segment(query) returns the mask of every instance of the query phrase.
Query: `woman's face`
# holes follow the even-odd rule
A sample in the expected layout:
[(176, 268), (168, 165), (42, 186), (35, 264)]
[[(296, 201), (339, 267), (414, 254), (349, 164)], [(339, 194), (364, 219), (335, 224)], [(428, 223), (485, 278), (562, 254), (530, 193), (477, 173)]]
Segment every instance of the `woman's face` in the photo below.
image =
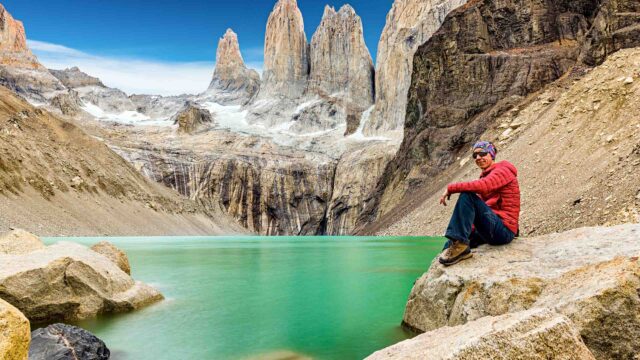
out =
[(475, 149), (474, 152), (473, 156), (475, 160), (476, 165), (482, 170), (486, 170), (488, 168), (492, 165), (493, 165), (494, 161), (491, 156), (491, 154), (487, 152), (482, 149)]

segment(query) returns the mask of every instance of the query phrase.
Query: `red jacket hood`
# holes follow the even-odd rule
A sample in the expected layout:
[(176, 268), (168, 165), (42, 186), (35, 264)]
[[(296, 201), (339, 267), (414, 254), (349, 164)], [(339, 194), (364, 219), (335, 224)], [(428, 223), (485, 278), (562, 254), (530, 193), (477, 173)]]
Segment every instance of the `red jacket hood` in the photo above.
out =
[(509, 170), (513, 175), (517, 177), (517, 170), (515, 166), (511, 163), (508, 161), (505, 160), (495, 163), (490, 167), (482, 172), (481, 177), (485, 177), (486, 176), (492, 171), (495, 169), (500, 168), (505, 168)]

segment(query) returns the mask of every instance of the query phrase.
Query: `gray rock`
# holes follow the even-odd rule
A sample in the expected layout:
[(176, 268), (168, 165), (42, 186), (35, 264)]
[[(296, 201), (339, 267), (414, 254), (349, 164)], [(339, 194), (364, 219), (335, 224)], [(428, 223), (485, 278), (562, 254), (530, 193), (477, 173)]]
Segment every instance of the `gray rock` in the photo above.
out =
[(483, 246), (477, 249), (473, 258), (447, 269), (434, 260), (428, 272), (416, 281), (408, 300), (403, 322), (414, 330), (429, 331), (442, 327), (459, 325), (487, 316), (494, 316), (536, 308), (546, 308), (562, 314), (572, 320), (587, 346), (597, 358), (629, 358), (640, 352), (640, 344), (636, 341), (640, 334), (640, 297), (637, 291), (640, 286), (640, 224), (605, 228), (585, 228), (532, 238), (519, 238), (509, 245), (499, 247)]
[(104, 342), (89, 332), (79, 327), (58, 323), (46, 327), (38, 329), (32, 332), (31, 337), (31, 343), (28, 356), (28, 360), (107, 360), (110, 356), (110, 352)]
[(357, 104), (362, 108), (368, 108), (374, 101), (374, 71), (372, 59), (364, 40), (362, 22), (350, 5), (344, 5), (337, 13), (334, 8), (327, 5), (321, 22), (311, 40), (309, 56), (310, 60), (309, 92), (313, 94), (326, 95), (339, 94)]
[(202, 108), (191, 102), (187, 102), (183, 108), (172, 119), (174, 125), (178, 125), (178, 133), (187, 134), (192, 134), (203, 129), (214, 125), (214, 119), (212, 114), (207, 110)]
[(595, 360), (594, 356), (584, 344), (574, 324), (567, 317), (551, 311), (542, 309), (536, 309), (493, 317), (485, 317), (460, 326), (440, 328), (381, 350), (366, 358), (367, 360), (392, 359), (467, 360), (499, 359), (542, 360), (550, 359), (563, 360)]

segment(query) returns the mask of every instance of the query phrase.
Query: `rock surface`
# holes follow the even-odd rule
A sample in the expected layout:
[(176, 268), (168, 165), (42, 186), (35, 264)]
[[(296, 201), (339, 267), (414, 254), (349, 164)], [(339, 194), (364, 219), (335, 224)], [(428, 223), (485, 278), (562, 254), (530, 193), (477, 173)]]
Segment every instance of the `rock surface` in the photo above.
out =
[(22, 22), (15, 20), (7, 10), (0, 3), (0, 84), (35, 102), (43, 103), (65, 89), (63, 84), (50, 74), (45, 67), (40, 64), (27, 45), (25, 30)]
[(0, 269), (0, 297), (4, 299), (22, 311), (26, 317), (35, 322), (82, 319), (92, 317), (102, 313), (130, 311), (163, 299), (162, 295), (156, 290), (140, 282), (136, 282), (107, 258), (79, 244), (62, 242), (25, 254), (0, 254), (0, 261), (4, 265)]
[(20, 311), (4, 300), (0, 299), (0, 359), (7, 360), (26, 360), (29, 348), (30, 338), (30, 325), (28, 320)]
[(237, 35), (229, 28), (225, 34), (219, 41), (217, 50), (216, 63), (213, 77), (206, 94), (212, 96), (214, 101), (223, 104), (243, 104), (254, 96), (258, 91), (260, 84), (260, 76), (255, 70), (247, 68), (241, 54)]
[(129, 261), (127, 256), (125, 252), (121, 250), (111, 243), (107, 241), (102, 241), (90, 247), (90, 249), (98, 253), (107, 257), (111, 261), (115, 264), (124, 272), (129, 275), (131, 275), (131, 269)]
[(73, 90), (70, 90), (66, 93), (62, 93), (57, 95), (50, 100), (50, 105), (59, 110), (64, 115), (70, 116), (74, 116), (81, 112), (81, 108), (83, 104), (77, 92)]
[(464, 360), (499, 359), (544, 360), (548, 359), (565, 360), (581, 360), (596, 359), (583, 342), (573, 323), (567, 317), (548, 310), (535, 309), (493, 317), (486, 317), (456, 327), (444, 327), (402, 342), (379, 351), (366, 358), (367, 360), (398, 358), (403, 359)]
[(178, 125), (177, 132), (183, 134), (191, 134), (214, 125), (213, 115), (207, 110), (200, 107), (193, 103), (189, 102), (172, 118), (174, 125)]
[(40, 64), (27, 46), (25, 30), (22, 22), (15, 20), (7, 10), (0, 3), (0, 65), (5, 66), (44, 70), (44, 67)]
[(297, 98), (306, 90), (309, 72), (309, 47), (304, 30), (303, 18), (295, 0), (278, 0), (268, 19), (265, 37), (263, 79), (258, 98), (272, 98), (276, 97)]
[(87, 86), (91, 86), (106, 87), (98, 78), (91, 76), (83, 72), (77, 67), (73, 67), (62, 70), (49, 69), (49, 72), (59, 80), (67, 87), (71, 89)]
[(312, 38), (309, 51), (310, 61), (309, 92), (322, 95), (341, 94), (364, 109), (369, 107), (373, 103), (374, 97), (374, 71), (372, 59), (364, 40), (362, 22), (350, 5), (343, 5), (337, 13), (334, 8), (327, 5), (321, 22)]
[(5, 233), (0, 234), (0, 254), (17, 255), (27, 254), (34, 251), (43, 249), (46, 247), (41, 240), (36, 236), (26, 231), (20, 229), (16, 229)]
[(364, 129), (365, 134), (372, 135), (401, 130), (404, 124), (407, 101), (407, 93), (410, 87), (413, 68), (413, 57), (419, 46), (426, 42), (444, 21), (447, 14), (452, 10), (466, 3), (468, 0), (396, 0), (387, 16), (387, 20), (380, 39), (378, 47), (375, 84), (376, 94), (375, 109)]
[(110, 352), (104, 342), (89, 332), (83, 329), (78, 327), (60, 323), (56, 323), (45, 328), (41, 328), (32, 332), (31, 336), (32, 340), (29, 350), (29, 360), (106, 360), (110, 358)]
[(435, 259), (427, 273), (417, 280), (408, 299), (403, 322), (410, 327), (422, 331), (429, 331), (443, 327), (459, 325), (487, 316), (495, 316), (536, 308), (550, 309), (566, 316), (574, 323), (586, 345), (597, 358), (631, 358), (640, 351), (640, 345), (636, 340), (640, 335), (640, 296), (637, 291), (640, 286), (640, 224), (604, 228), (585, 228), (532, 238), (518, 238), (511, 245), (500, 247), (483, 246), (477, 249), (473, 258), (446, 269)]

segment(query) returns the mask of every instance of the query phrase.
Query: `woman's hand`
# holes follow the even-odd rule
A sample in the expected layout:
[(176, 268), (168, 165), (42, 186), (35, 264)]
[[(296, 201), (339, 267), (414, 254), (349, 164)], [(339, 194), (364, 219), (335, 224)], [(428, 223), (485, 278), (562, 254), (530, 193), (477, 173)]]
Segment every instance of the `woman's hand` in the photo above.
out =
[(448, 191), (448, 188), (447, 188), (440, 199), (440, 204), (447, 206), (446, 200), (450, 200), (451, 195)]

